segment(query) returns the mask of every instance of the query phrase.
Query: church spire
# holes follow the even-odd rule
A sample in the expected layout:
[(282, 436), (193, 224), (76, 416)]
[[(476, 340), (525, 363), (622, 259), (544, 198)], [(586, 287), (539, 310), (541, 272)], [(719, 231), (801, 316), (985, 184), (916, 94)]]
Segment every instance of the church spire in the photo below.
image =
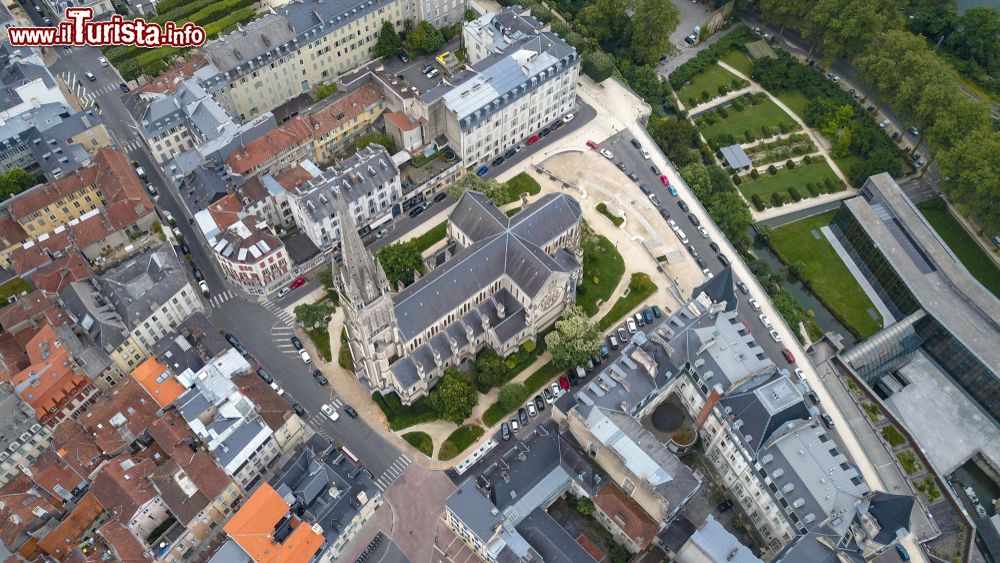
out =
[(368, 304), (389, 291), (389, 284), (383, 268), (365, 247), (358, 233), (346, 200), (348, 196), (342, 192), (337, 194), (337, 215), (340, 221), (342, 264), (338, 265), (334, 263), (334, 277), (339, 273), (342, 290), (347, 292), (347, 297), (359, 305)]

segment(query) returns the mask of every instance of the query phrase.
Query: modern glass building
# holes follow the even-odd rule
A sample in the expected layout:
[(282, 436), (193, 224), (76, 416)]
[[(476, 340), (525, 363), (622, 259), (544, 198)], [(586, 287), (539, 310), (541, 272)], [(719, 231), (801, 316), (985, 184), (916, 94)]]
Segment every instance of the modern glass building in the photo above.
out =
[(847, 200), (835, 215), (830, 227), (898, 321), (843, 355), (856, 371), (870, 381), (900, 367), (920, 348), (1000, 426), (1000, 301), (970, 274), (887, 173), (869, 177), (857, 197)]

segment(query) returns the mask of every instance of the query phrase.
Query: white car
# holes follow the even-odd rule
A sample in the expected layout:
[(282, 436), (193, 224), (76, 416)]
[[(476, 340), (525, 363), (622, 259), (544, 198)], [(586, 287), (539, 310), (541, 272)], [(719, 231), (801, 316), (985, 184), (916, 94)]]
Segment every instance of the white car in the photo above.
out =
[(680, 230), (680, 228), (676, 221), (672, 219), (668, 219), (668, 224), (673, 231), (676, 232)]
[(284, 395), (285, 392), (283, 388), (281, 387), (276, 383), (272, 381), (269, 386), (280, 396)]
[(759, 315), (759, 320), (760, 320), (764, 327), (768, 328), (772, 328), (772, 324), (770, 320), (766, 314), (763, 314)]
[(556, 382), (552, 382), (550, 386), (550, 390), (554, 398), (557, 399), (562, 395), (563, 391)]
[(105, 57), (102, 56), (98, 59), (100, 66), (105, 67), (109, 66), (109, 62), (108, 61)]
[(709, 238), (709, 235), (707, 229), (703, 226), (699, 226), (697, 229), (703, 238)]
[(519, 429), (519, 424), (517, 418), (515, 417), (510, 420), (510, 427), (512, 431), (513, 432), (517, 432)]
[(277, 293), (277, 298), (280, 299), (282, 298), (289, 293), (290, 293), (291, 289), (288, 287), (282, 287)]
[(889, 119), (885, 119), (879, 124), (880, 128), (886, 128), (889, 124), (890, 126), (890, 121)]
[(333, 421), (339, 420), (339, 415), (333, 406), (329, 404), (324, 404), (321, 406), (321, 410), (323, 413), (325, 415)]
[(529, 401), (526, 406), (527, 408), (528, 413), (531, 417), (535, 417), (538, 414), (535, 406), (533, 402)]
[(676, 232), (676, 234), (681, 242), (685, 245), (689, 244), (689, 240), (685, 233), (681, 230), (679, 228)]
[(650, 159), (651, 157), (649, 151), (643, 147), (639, 149), (644, 159)]
[(749, 298), (748, 302), (753, 309), (759, 311), (761, 308), (761, 306), (757, 300), (753, 298)]
[(708, 269), (706, 268), (702, 270), (706, 280), (713, 278), (713, 273)]
[(164, 217), (168, 223), (172, 224), (174, 223), (174, 219), (172, 215), (169, 211), (164, 211)]
[(775, 342), (779, 342), (781, 341), (781, 337), (779, 333), (775, 330), (771, 330), (769, 333), (772, 338)]
[(614, 156), (612, 152), (606, 149), (601, 148), (603, 149), (600, 149), (600, 154), (601, 154), (606, 158), (609, 160), (613, 160)]
[(799, 368), (795, 368), (794, 371), (800, 382), (805, 382), (805, 375), (803, 370)]
[(626, 322), (627, 329), (630, 334), (636, 334), (638, 327), (636, 321), (632, 318), (628, 318)]
[(385, 228), (383, 228), (376, 233), (376, 238), (378, 239), (382, 238), (388, 234), (389, 230)]
[(304, 350), (299, 350), (300, 359), (306, 364), (310, 364), (311, 362), (311, 358), (308, 353), (308, 352), (303, 349)]
[(198, 283), (199, 287), (202, 292), (206, 297), (210, 296), (210, 290), (205, 280), (200, 280)]
[(568, 113), (570, 114), (565, 115), (562, 120), (564, 123), (568, 123), (573, 120), (574, 116), (575, 117), (573, 113)]

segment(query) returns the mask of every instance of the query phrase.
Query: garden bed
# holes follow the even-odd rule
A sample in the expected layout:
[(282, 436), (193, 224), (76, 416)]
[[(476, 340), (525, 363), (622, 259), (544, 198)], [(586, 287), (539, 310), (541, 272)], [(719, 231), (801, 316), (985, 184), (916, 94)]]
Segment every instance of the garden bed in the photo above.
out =
[(612, 242), (604, 236), (598, 235), (586, 228), (581, 239), (581, 244), (583, 251), (583, 268), (582, 279), (577, 288), (577, 303), (589, 317), (597, 314), (600, 304), (609, 298), (619, 283), (625, 271), (624, 260)]
[(431, 457), (433, 453), (433, 439), (425, 432), (416, 431), (403, 434), (402, 438), (408, 443), (426, 456)]
[(766, 138), (782, 133), (786, 133), (800, 129), (795, 120), (763, 94), (749, 96), (745, 95), (733, 100), (730, 107), (720, 107), (698, 115), (695, 120), (705, 139), (720, 146), (724, 146)]
[(709, 67), (697, 75), (687, 84), (677, 91), (678, 98), (690, 108), (720, 95), (719, 87), (726, 88), (728, 92), (746, 86), (747, 82), (724, 68), (716, 64)]
[(402, 405), (400, 400), (395, 393), (390, 393), (384, 396), (377, 392), (372, 394), (372, 398), (386, 416), (391, 430), (398, 431), (422, 423), (438, 420), (438, 416), (426, 403), (426, 398), (419, 399), (412, 405), (408, 406)]
[(629, 284), (629, 290), (627, 294), (618, 299), (608, 312), (598, 323), (598, 329), (602, 331), (606, 330), (614, 324), (656, 292), (657, 288), (648, 275), (640, 272), (632, 275)]
[[(782, 204), (790, 200), (789, 192), (793, 188), (804, 198), (813, 196), (806, 185), (822, 186), (824, 190), (817, 191), (816, 196), (821, 192), (840, 191), (846, 188), (824, 159), (819, 158), (807, 164), (800, 164), (791, 169), (777, 169), (775, 174), (763, 173), (756, 179), (745, 178), (739, 188), (746, 198), (752, 199), (755, 194), (762, 198), (766, 204), (773, 204), (773, 198), (776, 193), (781, 194), (783, 198)], [(834, 182), (832, 191), (828, 186), (830, 182)]]
[(476, 425), (466, 425), (459, 428), (452, 432), (441, 445), (438, 454), (438, 459), (442, 461), (450, 460), (461, 453), (470, 446), (484, 434), (484, 429)]

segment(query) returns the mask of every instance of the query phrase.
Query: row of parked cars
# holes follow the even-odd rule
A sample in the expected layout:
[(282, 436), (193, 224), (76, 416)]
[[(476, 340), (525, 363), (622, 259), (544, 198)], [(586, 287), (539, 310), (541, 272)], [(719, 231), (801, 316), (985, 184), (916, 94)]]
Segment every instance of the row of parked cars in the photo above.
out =
[(507, 150), (504, 154), (497, 157), (488, 165), (485, 165), (476, 170), (476, 174), (481, 177), (488, 173), (491, 167), (497, 167), (503, 164), (507, 160), (513, 157), (528, 146), (532, 145), (574, 119), (574, 113), (569, 113), (553, 123), (541, 129), (538, 133), (531, 136), (518, 145)]

